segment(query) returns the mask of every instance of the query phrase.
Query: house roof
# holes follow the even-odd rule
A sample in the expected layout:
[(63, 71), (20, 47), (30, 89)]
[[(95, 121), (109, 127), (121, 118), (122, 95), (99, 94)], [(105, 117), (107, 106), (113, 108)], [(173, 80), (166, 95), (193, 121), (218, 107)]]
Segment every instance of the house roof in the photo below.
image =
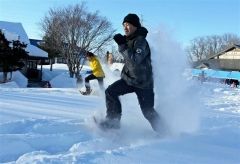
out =
[(29, 39), (31, 45), (33, 45), (37, 47), (39, 47), (41, 43), (42, 41), (43, 43), (43, 40), (35, 39)]
[(195, 68), (200, 69), (209, 68), (209, 64), (207, 63), (202, 63)]
[(16, 40), (20, 40), (18, 41), (23, 42), (28, 45), (27, 46), (26, 51), (30, 52), (29, 53), (29, 56), (38, 57), (48, 57), (48, 53), (37, 47), (31, 44), (28, 37), (26, 32), (23, 27), (21, 23), (9, 22), (4, 21), (0, 21), (0, 28), (4, 34), (7, 40), (9, 41)]
[(228, 47), (222, 51), (218, 53), (208, 57), (206, 60), (212, 59), (218, 56), (221, 56), (223, 54), (236, 48), (240, 48), (240, 45), (234, 44)]

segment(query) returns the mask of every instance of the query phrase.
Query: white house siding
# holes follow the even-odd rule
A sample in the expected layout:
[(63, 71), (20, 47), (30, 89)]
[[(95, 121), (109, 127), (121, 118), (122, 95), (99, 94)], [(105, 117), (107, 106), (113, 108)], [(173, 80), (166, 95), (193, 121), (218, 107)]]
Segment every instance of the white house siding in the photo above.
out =
[(219, 55), (219, 59), (240, 59), (240, 49), (237, 48), (233, 50), (225, 53), (220, 56)]

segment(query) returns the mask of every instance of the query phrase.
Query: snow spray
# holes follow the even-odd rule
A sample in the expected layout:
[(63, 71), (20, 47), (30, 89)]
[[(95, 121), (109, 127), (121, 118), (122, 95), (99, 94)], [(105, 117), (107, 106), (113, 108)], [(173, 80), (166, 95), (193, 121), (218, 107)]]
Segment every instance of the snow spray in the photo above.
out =
[(166, 122), (170, 129), (173, 134), (190, 133), (194, 132), (198, 129), (200, 120), (200, 116), (199, 112), (201, 107), (196, 91), (193, 87), (191, 81), (187, 81), (186, 77), (183, 76), (184, 71), (187, 67), (187, 56), (181, 47), (181, 44), (174, 40), (170, 34), (167, 30), (163, 28), (158, 28), (161, 30), (149, 30), (149, 34), (147, 38), (151, 49), (151, 56), (153, 68), (154, 81), (155, 103), (155, 108), (159, 113), (164, 121)]

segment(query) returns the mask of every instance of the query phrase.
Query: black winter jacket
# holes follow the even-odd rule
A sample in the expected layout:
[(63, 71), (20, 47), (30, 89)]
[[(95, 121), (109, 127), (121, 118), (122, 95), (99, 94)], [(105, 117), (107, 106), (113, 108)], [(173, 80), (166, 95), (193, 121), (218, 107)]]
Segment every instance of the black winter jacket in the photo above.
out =
[(125, 60), (125, 64), (122, 71), (121, 76), (122, 79), (129, 85), (140, 88), (145, 89), (149, 88), (153, 88), (153, 77), (151, 61), (151, 54), (149, 46), (147, 41), (146, 38), (148, 32), (146, 28), (142, 27), (141, 27), (137, 29), (135, 33), (125, 39), (127, 39), (127, 44), (119, 45), (119, 51), (123, 56)]

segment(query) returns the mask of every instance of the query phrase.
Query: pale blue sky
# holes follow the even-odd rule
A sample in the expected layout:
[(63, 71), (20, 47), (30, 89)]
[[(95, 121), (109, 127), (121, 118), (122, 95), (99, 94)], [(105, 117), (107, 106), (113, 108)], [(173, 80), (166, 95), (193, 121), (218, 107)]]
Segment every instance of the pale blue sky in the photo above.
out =
[[(112, 22), (113, 26), (118, 32), (122, 33), (122, 21), (125, 15), (129, 13), (135, 13), (143, 17), (145, 27), (150, 28), (159, 28), (163, 26), (173, 33), (174, 38), (181, 43), (186, 44), (190, 42), (190, 40), (196, 37), (217, 34), (232, 33), (240, 35), (240, 0), (86, 0), (89, 11), (99, 11), (101, 16), (105, 16)], [(0, 20), (15, 22), (21, 22), (23, 25), (29, 37), (39, 39), (40, 37), (40, 31), (38, 23), (45, 17), (50, 8), (58, 7), (62, 7), (81, 2), (81, 0), (0, 0)]]

